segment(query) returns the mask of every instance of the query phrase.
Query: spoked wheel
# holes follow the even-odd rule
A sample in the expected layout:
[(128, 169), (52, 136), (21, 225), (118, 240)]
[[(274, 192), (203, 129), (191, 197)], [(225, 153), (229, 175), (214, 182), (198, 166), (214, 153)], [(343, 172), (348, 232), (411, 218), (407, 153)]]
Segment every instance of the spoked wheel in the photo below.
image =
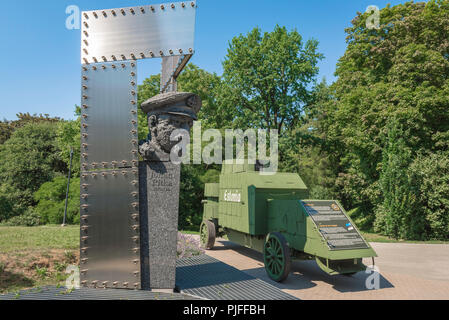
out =
[(206, 220), (204, 220), (201, 225), (200, 228), (200, 238), (201, 244), (205, 249), (210, 250), (214, 247), (216, 235), (215, 225), (212, 221)]
[(264, 248), (264, 262), (266, 271), (269, 277), (273, 280), (277, 282), (281, 282), (285, 280), (288, 276), (290, 272), (291, 267), (291, 263), (290, 250), (288, 246), (284, 236), (277, 232), (273, 232), (275, 233), (270, 233), (267, 237)]

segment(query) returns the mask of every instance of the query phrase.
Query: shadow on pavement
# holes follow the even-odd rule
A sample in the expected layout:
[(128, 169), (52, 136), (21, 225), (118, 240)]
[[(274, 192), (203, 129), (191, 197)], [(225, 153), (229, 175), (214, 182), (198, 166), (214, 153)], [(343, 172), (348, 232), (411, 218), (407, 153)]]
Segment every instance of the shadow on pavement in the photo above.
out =
[[(247, 257), (258, 261), (261, 267), (252, 269), (242, 270), (249, 275), (267, 282), (280, 289), (295, 290), (311, 288), (318, 285), (314, 282), (321, 281), (333, 286), (333, 289), (342, 293), (349, 292), (371, 291), (367, 287), (366, 283), (370, 284), (374, 284), (374, 277), (372, 273), (360, 272), (352, 276), (340, 275), (329, 275), (319, 268), (315, 261), (292, 261), (291, 272), (289, 276), (282, 284), (271, 280), (267, 275), (264, 266), (262, 254), (256, 251), (236, 244), (228, 241), (218, 241), (223, 244), (223, 247), (216, 247), (213, 251), (226, 250), (233, 250)], [(379, 289), (394, 288), (393, 284), (380, 274), (378, 274), (378, 279)]]

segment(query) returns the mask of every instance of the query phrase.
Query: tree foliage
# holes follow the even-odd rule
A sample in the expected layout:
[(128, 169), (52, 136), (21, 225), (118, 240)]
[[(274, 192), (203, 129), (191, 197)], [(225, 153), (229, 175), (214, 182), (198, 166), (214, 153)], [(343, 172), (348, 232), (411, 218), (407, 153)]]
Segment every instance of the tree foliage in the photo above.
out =
[(232, 39), (230, 43), (227, 55), (223, 63), (223, 80), (227, 84), (226, 91), (222, 97), (225, 101), (220, 102), (236, 111), (239, 128), (252, 127), (282, 130), (286, 126), (294, 126), (301, 117), (304, 105), (310, 100), (309, 85), (314, 81), (318, 71), (317, 63), (323, 56), (317, 52), (318, 41), (314, 40), (303, 41), (302, 36), (295, 30), (289, 32), (286, 28), (277, 25), (273, 31), (262, 34), (260, 29), (256, 28), (246, 35), (241, 35)]
[(36, 204), (33, 198), (33, 193), (39, 188), (42, 183), (52, 180), (56, 172), (65, 172), (66, 168), (64, 163), (59, 156), (56, 144), (56, 128), (57, 124), (46, 122), (39, 123), (30, 123), (14, 131), (11, 137), (0, 148), (0, 181), (2, 194), (6, 196), (13, 208), (14, 214), (19, 214), (25, 211), (28, 207)]

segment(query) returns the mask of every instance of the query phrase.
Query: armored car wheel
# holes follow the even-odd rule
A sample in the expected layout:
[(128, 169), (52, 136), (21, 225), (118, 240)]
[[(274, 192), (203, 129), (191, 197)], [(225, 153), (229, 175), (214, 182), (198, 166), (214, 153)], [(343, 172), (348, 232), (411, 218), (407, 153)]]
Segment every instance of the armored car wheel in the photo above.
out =
[(200, 228), (200, 238), (201, 244), (205, 249), (209, 250), (213, 248), (214, 246), (215, 241), (216, 237), (216, 233), (215, 224), (211, 221), (207, 220), (204, 220), (201, 225)]
[(269, 277), (273, 280), (277, 282), (281, 282), (285, 280), (288, 276), (290, 272), (291, 266), (291, 261), (290, 250), (287, 244), (285, 237), (281, 234), (277, 232), (268, 234), (264, 247), (264, 262), (266, 271)]

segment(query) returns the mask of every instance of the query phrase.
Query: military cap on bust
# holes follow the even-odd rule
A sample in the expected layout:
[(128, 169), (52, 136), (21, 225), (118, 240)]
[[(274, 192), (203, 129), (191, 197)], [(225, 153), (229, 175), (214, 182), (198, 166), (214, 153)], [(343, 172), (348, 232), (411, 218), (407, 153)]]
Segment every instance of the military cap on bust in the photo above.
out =
[(145, 113), (150, 114), (164, 113), (169, 114), (186, 116), (191, 118), (197, 121), (197, 114), (202, 106), (202, 102), (199, 96), (195, 94), (191, 93), (179, 92), (171, 92), (167, 93), (163, 93), (151, 98), (146, 101), (142, 103), (141, 108)]

